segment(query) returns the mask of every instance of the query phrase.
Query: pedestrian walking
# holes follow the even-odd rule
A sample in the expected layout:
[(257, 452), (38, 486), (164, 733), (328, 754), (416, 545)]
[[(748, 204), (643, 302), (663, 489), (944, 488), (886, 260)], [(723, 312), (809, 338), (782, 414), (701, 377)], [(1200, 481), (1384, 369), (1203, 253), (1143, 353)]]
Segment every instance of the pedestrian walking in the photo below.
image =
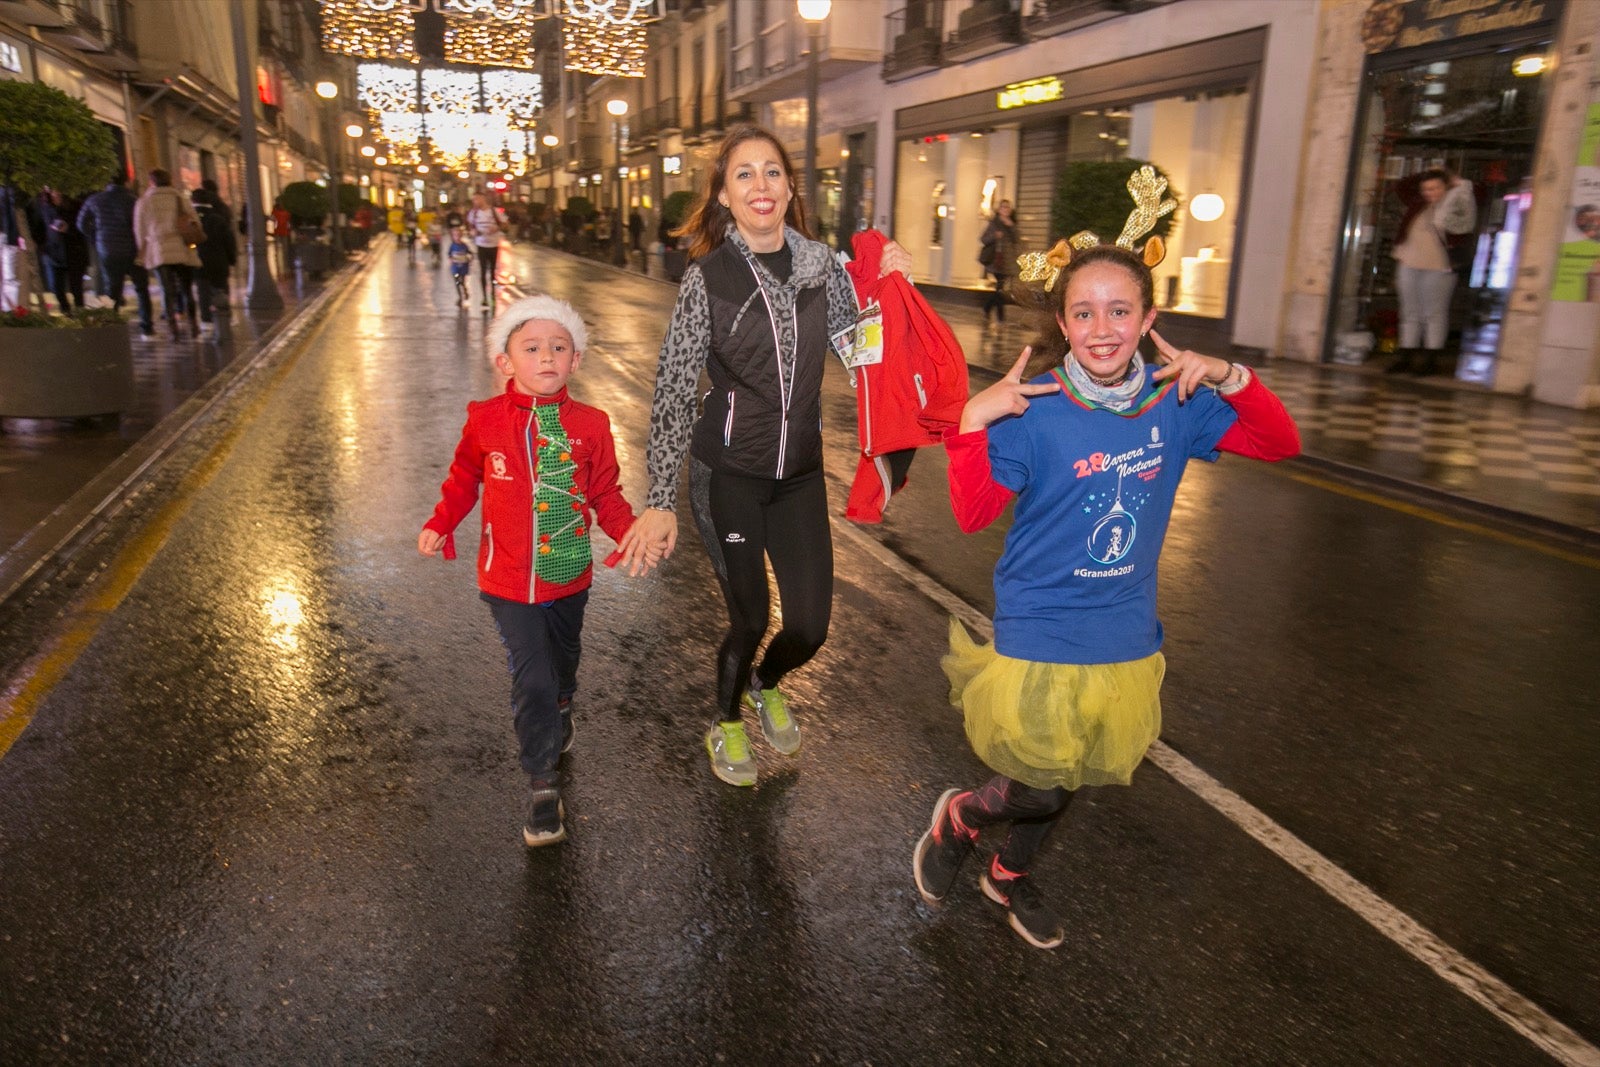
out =
[(609, 419), (603, 411), (571, 399), (566, 386), (588, 344), (584, 322), (570, 304), (542, 294), (513, 302), (488, 328), (488, 347), (494, 365), (506, 379), (506, 390), (495, 398), (469, 404), (467, 421), (434, 512), (418, 536), (419, 552), (455, 557), (453, 530), (471, 511), (483, 486), (482, 530), (477, 580), (507, 652), (512, 680), (512, 709), (522, 768), (530, 779), (532, 795), (522, 837), (529, 848), (565, 839), (559, 759), (574, 741), (573, 707), (585, 609), (592, 580), (591, 528), (595, 519), (614, 539), (626, 533), (635, 515), (622, 493)]
[[(810, 238), (790, 159), (773, 134), (755, 126), (739, 126), (726, 136), (685, 227), (691, 256), (660, 353), (648, 446), (649, 506), (621, 543), (631, 569), (671, 554), (677, 538), (677, 482), (687, 452), (691, 454), (691, 500), (694, 517), (718, 577), (731, 621), (716, 659), (715, 712), (704, 739), (714, 776), (731, 785), (753, 786), (758, 772), (743, 724), (743, 709), (756, 713), (768, 744), (785, 756), (799, 751), (801, 735), (779, 686), (787, 674), (809, 662), (826, 640), (831, 614), (833, 563), (821, 439), (821, 381), (831, 339), (853, 333), (858, 310), (850, 278), (832, 250)], [(769, 618), (767, 560), (778, 582), (783, 626), (752, 670)], [(910, 271), (911, 258), (899, 245), (889, 241), (882, 252), (880, 272)], [(713, 384), (696, 419), (697, 382), (703, 369)]]
[(149, 185), (135, 206), (135, 233), (139, 248), (140, 261), (146, 269), (156, 271), (163, 291), (164, 313), (172, 339), (181, 339), (180, 318), (188, 317), (191, 336), (198, 336), (198, 315), (191, 294), (194, 270), (201, 263), (194, 246), (205, 240), (203, 227), (192, 205), (171, 183), (170, 173), (156, 167), (149, 172)]
[(89, 245), (75, 223), (81, 204), (57, 190), (46, 188), (39, 198), (39, 215), (43, 230), (42, 252), (46, 274), (59, 311), (64, 314), (84, 308), (84, 277), (89, 265)]
[(202, 333), (214, 328), (214, 309), (220, 301), (225, 306), (228, 301), (230, 272), (237, 262), (238, 249), (231, 214), (218, 193), (214, 180), (206, 179), (201, 188), (191, 192), (191, 200), (206, 237), (196, 248), (200, 261), (199, 269), (195, 271), (195, 302), (198, 306)]
[[(979, 261), (994, 279), (994, 288), (986, 298), (983, 306), (986, 328), (998, 329), (1004, 325), (1007, 302), (1006, 288), (1015, 269), (1020, 243), (1011, 201), (1001, 200), (982, 234)], [(991, 322), (990, 317), (992, 311), (995, 319)]]
[(461, 226), (451, 227), (448, 255), (451, 276), (455, 286), (459, 305), (464, 308), (469, 305), (469, 295), (468, 286), (474, 255), (472, 248), (466, 241)]
[[(1151, 240), (1143, 258), (1125, 247), (1102, 245), (1075, 252), (1063, 241), (1042, 273), (1052, 322), (1036, 348), (1025, 349), (1007, 376), (968, 401), (956, 433), (946, 438), (952, 506), (963, 532), (982, 530), (1014, 499), (1014, 515), (995, 574), (994, 642), (979, 647), (953, 619), (945, 668), (973, 750), (995, 775), (978, 789), (949, 789), (940, 796), (912, 859), (917, 890), (930, 905), (944, 899), (981, 830), (1009, 823), (1005, 839), (979, 879), (983, 895), (1007, 909), (1010, 926), (1031, 945), (1052, 949), (1063, 941), (1062, 920), (1030, 879), (1037, 854), (1081, 786), (1125, 784), (1159, 732), (1162, 628), (1156, 613), (1157, 563), (1180, 479), (1189, 459), (1217, 460), (1220, 450), (1270, 461), (1298, 454), (1298, 430), (1280, 402), (1246, 367), (1171, 346), (1152, 330), (1156, 317), (1151, 266), (1161, 258), (1159, 238)], [(1049, 372), (1024, 381), (1024, 366), (1036, 351), (1052, 366)], [(1138, 345), (1146, 332), (1156, 346), (1159, 369), (1147, 366)], [(1153, 201), (1166, 189), (1155, 183)]]
[(504, 223), (500, 214), (489, 202), (487, 197), (482, 193), (472, 196), (473, 207), (466, 214), (466, 226), (476, 248), (480, 269), (483, 307), (489, 307), (493, 305), (495, 277)]
[(120, 310), (125, 304), (124, 285), (126, 280), (131, 279), (135, 289), (139, 318), (140, 337), (147, 340), (153, 337), (153, 314), (148, 272), (138, 261), (134, 222), (137, 199), (128, 188), (125, 177), (119, 172), (110, 179), (104, 188), (86, 199), (77, 216), (77, 227), (94, 243), (100, 266), (99, 292), (111, 300), (114, 308)]

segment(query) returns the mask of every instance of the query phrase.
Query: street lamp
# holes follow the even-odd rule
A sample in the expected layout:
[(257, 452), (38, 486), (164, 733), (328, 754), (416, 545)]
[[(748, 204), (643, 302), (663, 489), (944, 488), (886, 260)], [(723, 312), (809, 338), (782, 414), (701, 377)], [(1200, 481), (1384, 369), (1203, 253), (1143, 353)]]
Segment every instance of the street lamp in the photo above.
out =
[(338, 96), (338, 85), (330, 80), (323, 80), (316, 83), (315, 92), (324, 102), (324, 137), (328, 158), (328, 189), (331, 225), (331, 243), (335, 255), (342, 259), (343, 251), (343, 239), (339, 213), (338, 194), (339, 175), (336, 159), (339, 153), (339, 144), (333, 136), (333, 116), (332, 101)]
[(818, 199), (818, 123), (817, 118), (819, 67), (819, 57), (823, 24), (831, 11), (831, 0), (797, 0), (797, 11), (808, 26), (807, 80), (806, 175), (805, 203), (820, 231), (820, 213)]
[(552, 133), (547, 133), (541, 138), (541, 142), (548, 151), (546, 167), (549, 173), (549, 188), (547, 198), (547, 206), (553, 210), (555, 198), (554, 179), (554, 149), (560, 145), (560, 138)]
[(616, 210), (612, 223), (613, 263), (619, 265), (625, 264), (625, 248), (622, 240), (624, 199), (623, 192), (622, 119), (627, 113), (629, 106), (625, 99), (615, 98), (607, 102), (606, 109), (614, 118), (615, 161), (617, 169), (616, 186)]

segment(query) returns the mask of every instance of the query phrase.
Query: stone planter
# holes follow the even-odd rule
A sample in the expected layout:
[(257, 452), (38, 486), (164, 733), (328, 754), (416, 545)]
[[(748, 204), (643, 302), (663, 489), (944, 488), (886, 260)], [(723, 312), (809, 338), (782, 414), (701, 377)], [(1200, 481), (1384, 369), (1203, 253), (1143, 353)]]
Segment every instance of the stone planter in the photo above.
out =
[(0, 417), (49, 418), (77, 418), (118, 413), (130, 408), (133, 398), (132, 346), (127, 325), (121, 324), (78, 329), (0, 328)]

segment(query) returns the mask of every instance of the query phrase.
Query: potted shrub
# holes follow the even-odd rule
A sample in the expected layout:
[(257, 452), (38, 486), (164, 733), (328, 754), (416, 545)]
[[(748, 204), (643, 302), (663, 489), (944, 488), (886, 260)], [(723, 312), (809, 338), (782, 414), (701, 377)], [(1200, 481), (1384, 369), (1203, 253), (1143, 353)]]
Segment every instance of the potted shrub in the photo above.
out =
[(332, 268), (332, 255), (330, 246), (314, 238), (319, 237), (330, 208), (330, 200), (327, 188), (312, 181), (300, 181), (287, 184), (280, 193), (277, 202), (289, 212), (295, 236), (290, 252), (302, 270), (315, 276)]
[[(108, 414), (126, 409), (132, 397), (132, 351), (127, 325), (115, 311), (94, 309), (63, 317), (23, 309), (0, 318), (0, 416), (59, 418)], [(0, 181), (26, 191), (48, 186), (73, 196), (96, 189), (118, 165), (114, 140), (85, 105), (56, 89), (35, 82), (0, 80)]]
[(129, 408), (134, 397), (131, 342), (126, 321), (113, 309), (85, 309), (63, 317), (20, 308), (0, 316), (0, 416), (34, 418), (77, 418), (116, 413)]
[(687, 262), (686, 252), (679, 248), (679, 238), (672, 236), (672, 231), (681, 225), (686, 218), (694, 200), (694, 194), (689, 191), (677, 191), (667, 196), (663, 202), (660, 229), (663, 244), (664, 272), (669, 281), (681, 281)]
[[(1142, 166), (1151, 166), (1162, 179), (1169, 177), (1160, 167), (1143, 160), (1128, 158), (1122, 160), (1099, 162), (1086, 161), (1070, 163), (1059, 172), (1056, 189), (1051, 206), (1051, 241), (1089, 229), (1105, 242), (1115, 241), (1121, 232), (1133, 205), (1127, 186), (1128, 178)], [(1157, 218), (1152, 234), (1166, 240), (1176, 222), (1176, 211)], [(1165, 195), (1182, 203), (1182, 195), (1169, 185)]]
[(574, 196), (569, 199), (561, 214), (562, 225), (568, 235), (566, 248), (570, 251), (585, 255), (589, 250), (589, 240), (585, 228), (597, 213), (595, 206), (586, 196)]

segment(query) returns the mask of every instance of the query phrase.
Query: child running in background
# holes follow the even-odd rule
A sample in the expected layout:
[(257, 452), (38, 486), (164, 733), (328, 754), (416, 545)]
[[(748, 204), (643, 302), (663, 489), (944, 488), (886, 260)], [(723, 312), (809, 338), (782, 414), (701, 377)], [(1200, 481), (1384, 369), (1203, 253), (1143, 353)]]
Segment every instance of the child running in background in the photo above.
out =
[(450, 231), (450, 242), (448, 252), (450, 271), (456, 290), (459, 306), (466, 307), (469, 301), (468, 282), (472, 265), (475, 257), (472, 248), (464, 241), (462, 229), (458, 226), (453, 226)]
[[(1189, 458), (1215, 461), (1220, 450), (1269, 461), (1298, 454), (1298, 430), (1280, 402), (1246, 367), (1171, 346), (1150, 330), (1156, 318), (1148, 259), (1161, 260), (1159, 239), (1153, 239), (1144, 257), (1110, 244), (1070, 253), (1064, 242), (1049, 254), (1064, 265), (1044, 296), (1053, 318), (1044, 351), (1051, 372), (1023, 382), (1028, 348), (1004, 379), (969, 399), (958, 427), (946, 437), (952, 505), (964, 533), (985, 528), (1014, 497), (1015, 513), (995, 575), (994, 643), (978, 647), (954, 619), (944, 667), (975, 753), (996, 775), (975, 790), (948, 789), (938, 800), (912, 860), (917, 888), (930, 905), (944, 899), (981, 830), (1009, 822), (1005, 841), (979, 878), (983, 894), (1009, 911), (1009, 925), (1034, 947), (1055, 948), (1064, 938), (1062, 922), (1028, 877), (1040, 849), (1081, 785), (1125, 784), (1159, 733), (1162, 629), (1156, 610), (1157, 564), (1177, 488)], [(1137, 348), (1148, 332), (1164, 366), (1148, 368)]]
[(514, 721), (522, 767), (531, 780), (532, 798), (522, 837), (530, 848), (565, 839), (558, 761), (573, 743), (572, 697), (576, 689), (581, 633), (592, 575), (590, 528), (595, 518), (614, 540), (627, 532), (636, 517), (621, 492), (610, 422), (604, 411), (571, 400), (566, 387), (587, 343), (582, 319), (567, 302), (539, 294), (513, 303), (491, 323), (487, 345), (494, 365), (507, 379), (505, 391), (495, 398), (468, 404), (468, 418), (436, 508), (417, 538), (420, 553), (455, 558), (452, 530), (470, 513), (484, 487), (477, 581), (508, 653)]

